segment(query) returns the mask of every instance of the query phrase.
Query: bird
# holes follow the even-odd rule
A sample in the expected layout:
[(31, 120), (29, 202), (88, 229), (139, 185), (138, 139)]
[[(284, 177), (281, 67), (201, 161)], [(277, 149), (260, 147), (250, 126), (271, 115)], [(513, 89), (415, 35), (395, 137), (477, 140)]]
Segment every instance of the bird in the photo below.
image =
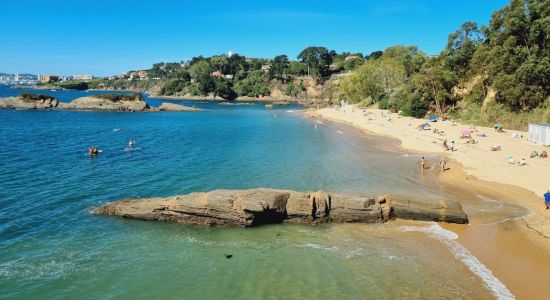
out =
[(224, 254), (227, 259), (230, 259), (234, 256), (232, 254)]

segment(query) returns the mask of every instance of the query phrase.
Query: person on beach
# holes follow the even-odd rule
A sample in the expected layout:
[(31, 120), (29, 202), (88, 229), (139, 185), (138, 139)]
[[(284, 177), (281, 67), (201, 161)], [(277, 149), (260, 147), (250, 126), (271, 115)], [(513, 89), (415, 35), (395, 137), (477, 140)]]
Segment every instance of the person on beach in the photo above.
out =
[(420, 161), (421, 170), (423, 171), (425, 168), (425, 159), (423, 156)]
[(453, 140), (451, 143), (450, 149), (451, 151), (455, 151), (456, 150), (455, 147), (455, 143)]
[(446, 162), (444, 158), (442, 157), (441, 156), (440, 164), (441, 172), (444, 172), (446, 169)]
[(444, 150), (449, 150), (449, 148), (448, 143), (446, 138), (443, 143)]
[(522, 158), (519, 163), (520, 166), (525, 166), (526, 165), (526, 161), (525, 158)]
[(544, 195), (545, 203), (547, 211), (550, 207), (550, 190), (547, 190), (547, 191)]

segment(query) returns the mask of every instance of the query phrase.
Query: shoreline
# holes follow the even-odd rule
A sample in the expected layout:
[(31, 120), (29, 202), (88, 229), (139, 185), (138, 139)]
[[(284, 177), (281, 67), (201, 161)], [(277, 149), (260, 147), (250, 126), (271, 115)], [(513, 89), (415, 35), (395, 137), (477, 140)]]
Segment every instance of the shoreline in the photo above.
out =
[[(431, 123), (432, 127), (445, 132), (445, 136), (438, 135), (429, 130), (416, 130), (416, 126), (423, 123), (427, 120), (400, 116), (395, 113), (383, 116), (388, 111), (377, 109), (359, 109), (353, 106), (338, 109), (329, 108), (307, 111), (310, 116), (317, 116), (329, 120), (350, 125), (375, 135), (391, 137), (399, 140), (401, 148), (408, 151), (445, 156), (459, 163), (467, 175), (489, 182), (511, 185), (530, 191), (532, 196), (524, 200), (512, 199), (515, 203), (530, 209), (533, 214), (524, 218), (529, 227), (550, 240), (550, 214), (545, 208), (542, 195), (550, 186), (547, 180), (548, 173), (550, 169), (550, 159), (529, 158), (529, 154), (534, 150), (540, 152), (547, 148), (527, 142), (526, 132), (508, 131), (504, 133), (496, 133), (493, 128), (481, 127), (474, 127), (477, 133), (486, 133), (487, 137), (472, 136), (479, 142), (475, 144), (468, 144), (460, 140), (460, 131), (471, 126), (458, 123), (454, 127), (452, 121)], [(506, 160), (508, 155), (515, 157), (527, 158), (527, 166), (509, 165)], [(451, 152), (443, 150), (442, 142), (445, 138), (449, 141), (456, 141), (458, 150)], [(490, 147), (494, 144), (502, 145), (503, 151), (491, 152)], [(523, 138), (512, 138), (511, 133), (523, 133)]]
[[(449, 169), (443, 173), (439, 172), (436, 160), (434, 169), (427, 173), (439, 183), (465, 206), (476, 207), (483, 198), (493, 201), (525, 208), (526, 212), (516, 216), (499, 215), (507, 209), (492, 209), (485, 212), (474, 214), (467, 213), (471, 221), (470, 225), (440, 224), (443, 228), (451, 231), (458, 235), (457, 242), (468, 250), (488, 268), (519, 298), (540, 298), (550, 293), (550, 287), (546, 287), (545, 279), (550, 277), (550, 263), (547, 259), (550, 255), (550, 216), (545, 209), (542, 198), (531, 189), (521, 185), (521, 181), (510, 184), (497, 179), (479, 175), (475, 168), (469, 168), (463, 164), (466, 154), (454, 155), (450, 152), (444, 152), (438, 136), (430, 131), (417, 131), (414, 127), (426, 121), (412, 118), (398, 116), (394, 114), (382, 117), (383, 110), (375, 109), (367, 109), (368, 114), (364, 116), (363, 110), (351, 107), (338, 109), (330, 108), (311, 110), (305, 113), (311, 117), (318, 117), (334, 122), (350, 125), (361, 130), (367, 134), (389, 138), (396, 141), (396, 147), (410, 153), (440, 155), (447, 158)], [(460, 124), (453, 126), (448, 121), (444, 130), (449, 135), (469, 125)], [(506, 138), (514, 142), (519, 140), (511, 137), (511, 131), (499, 135), (499, 142)], [(490, 138), (496, 134), (492, 128), (477, 127), (477, 131), (486, 131)], [(527, 166), (509, 166), (503, 160), (503, 167), (517, 168), (525, 170), (534, 159), (530, 159)], [(480, 145), (458, 144), (459, 151), (463, 148)], [(484, 167), (483, 156), (477, 155), (476, 159)], [(522, 172), (515, 172), (514, 176), (522, 177), (529, 176)], [(492, 221), (488, 214), (502, 219), (496, 222)], [(431, 127), (441, 129), (441, 121)], [(539, 149), (543, 146), (526, 145)], [(390, 116), (395, 122), (387, 121)], [(400, 129), (395, 131), (398, 125), (402, 125)], [(522, 144), (527, 144), (526, 140), (521, 140)]]

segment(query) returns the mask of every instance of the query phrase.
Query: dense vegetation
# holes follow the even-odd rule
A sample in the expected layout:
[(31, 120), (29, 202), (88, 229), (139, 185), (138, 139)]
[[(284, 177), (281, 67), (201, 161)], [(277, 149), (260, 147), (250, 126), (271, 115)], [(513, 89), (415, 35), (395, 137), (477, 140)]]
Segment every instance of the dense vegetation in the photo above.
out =
[(143, 101), (143, 96), (139, 93), (131, 93), (129, 94), (99, 94), (93, 95), (93, 97), (103, 99), (109, 100), (114, 102), (125, 101)]
[[(279, 55), (271, 59), (245, 57), (239, 54), (217, 55), (210, 57), (195, 57), (188, 61), (154, 64), (147, 72), (146, 78), (133, 77), (111, 80), (95, 80), (84, 84), (91, 88), (145, 91), (168, 96), (217, 96), (232, 100), (239, 96), (257, 97), (271, 96), (323, 101), (329, 105), (343, 101), (365, 105), (376, 104), (380, 107), (398, 111), (404, 115), (423, 117), (429, 112), (483, 124), (499, 122), (523, 129), (527, 121), (550, 122), (550, 0), (512, 0), (509, 5), (494, 12), (489, 24), (479, 27), (476, 23), (468, 22), (449, 35), (446, 47), (436, 56), (427, 55), (415, 46), (394, 46), (365, 56), (360, 53), (337, 53), (333, 50), (317, 46), (308, 47), (301, 51), (293, 61), (287, 55)], [(73, 83), (73, 88), (83, 83)]]
[(47, 95), (31, 93), (25, 92), (26, 93), (21, 93), (19, 96), (19, 98), (25, 101), (30, 101), (49, 100), (54, 100), (55, 98), (51, 96)]
[(535, 120), (546, 122), (550, 122), (550, 0), (512, 0), (508, 6), (493, 13), (489, 25), (479, 28), (476, 23), (466, 22), (455, 32), (449, 35), (448, 42), (444, 50), (437, 56), (430, 57), (414, 47), (395, 46), (387, 49), (378, 57), (368, 60), (352, 75), (342, 81), (340, 86), (343, 98), (352, 102), (374, 103), (378, 102), (380, 107), (400, 110), (403, 114), (421, 117), (430, 111), (440, 114), (449, 114), (454, 117), (482, 123), (503, 122), (513, 127), (524, 127), (526, 122)]

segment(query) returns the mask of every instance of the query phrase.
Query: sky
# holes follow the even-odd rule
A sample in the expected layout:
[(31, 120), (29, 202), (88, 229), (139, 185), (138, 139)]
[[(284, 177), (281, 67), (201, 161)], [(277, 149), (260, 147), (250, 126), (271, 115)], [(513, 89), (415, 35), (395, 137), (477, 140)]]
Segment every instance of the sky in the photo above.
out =
[(303, 48), (310, 46), (323, 46), (338, 51), (361, 52), (365, 54), (395, 45), (416, 45), (427, 54), (437, 54), (445, 47), (448, 36), (467, 20), (487, 25), (493, 11), (506, 6), (510, 0), (463, 0), (459, 1), (433, 0), (342, 1), (262, 0), (233, 1), (115, 0), (50, 0), (46, 1), (24, 0), (13, 0), (0, 3), (0, 72), (67, 75), (84, 74), (103, 76), (118, 74), (130, 70), (149, 68), (155, 62), (180, 62), (199, 55), (209, 56), (230, 51), (251, 57), (272, 57), (285, 53), (293, 60)]

